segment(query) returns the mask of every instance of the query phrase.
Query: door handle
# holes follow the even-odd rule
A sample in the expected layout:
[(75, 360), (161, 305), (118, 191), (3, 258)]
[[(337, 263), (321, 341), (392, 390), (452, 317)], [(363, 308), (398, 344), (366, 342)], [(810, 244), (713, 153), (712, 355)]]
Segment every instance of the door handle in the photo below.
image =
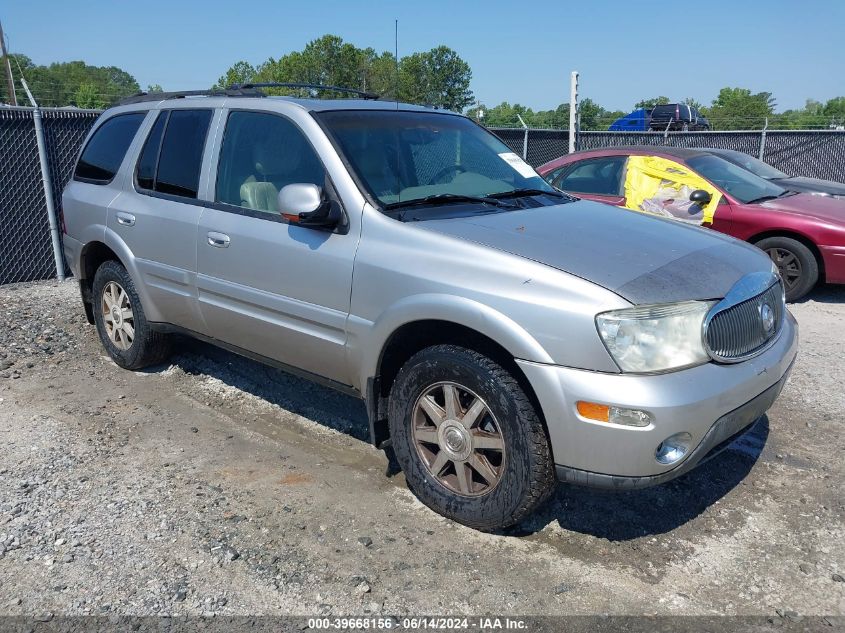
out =
[(228, 235), (221, 233), (211, 231), (213, 232), (208, 232), (207, 237), (208, 245), (219, 248), (227, 248), (230, 243), (230, 238)]
[(136, 219), (134, 215), (129, 213), (123, 212), (117, 212), (116, 217), (118, 224), (126, 226), (134, 226)]

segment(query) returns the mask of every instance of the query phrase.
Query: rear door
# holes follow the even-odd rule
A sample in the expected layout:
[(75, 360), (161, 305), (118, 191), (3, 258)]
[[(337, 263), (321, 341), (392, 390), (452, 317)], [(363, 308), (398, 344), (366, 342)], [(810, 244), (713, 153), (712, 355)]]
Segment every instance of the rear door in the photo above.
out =
[(353, 264), (360, 228), (357, 218), (344, 230), (322, 230), (290, 224), (277, 210), (276, 195), (287, 184), (308, 183), (321, 186), (328, 197), (340, 204), (319, 156), (297, 124), (281, 114), (252, 110), (224, 111), (225, 125), (213, 189), (214, 202), (208, 204), (201, 217), (195, 240), (198, 257), (198, 300), (211, 336), (235, 346), (343, 384), (350, 384), (345, 357), (346, 321), (349, 311)]
[(196, 276), (196, 227), (203, 208), (197, 199), (202, 162), (213, 112), (210, 108), (164, 110), (152, 113), (155, 118), (149, 130), (131, 176), (132, 180), (108, 207), (107, 227), (125, 242), (135, 257), (141, 280), (153, 305), (152, 313), (160, 320), (202, 333), (205, 329), (196, 302), (195, 280)]
[(609, 157), (592, 158), (579, 161), (568, 166), (552, 180), (552, 184), (556, 187), (580, 197), (619, 206), (625, 206), (624, 181), (624, 175), (627, 156), (607, 156)]

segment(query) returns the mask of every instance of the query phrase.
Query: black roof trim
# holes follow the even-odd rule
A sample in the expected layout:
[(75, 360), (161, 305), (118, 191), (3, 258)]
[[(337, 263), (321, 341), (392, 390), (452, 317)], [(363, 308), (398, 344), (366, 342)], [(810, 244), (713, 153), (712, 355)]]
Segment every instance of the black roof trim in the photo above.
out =
[(199, 90), (168, 92), (140, 92), (125, 98), (120, 101), (117, 105), (126, 105), (138, 103), (177, 99), (195, 96), (224, 97), (265, 97), (266, 95), (259, 90), (236, 87), (231, 87), (224, 90)]
[(234, 84), (229, 86), (228, 90), (244, 90), (260, 88), (281, 88), (304, 89), (319, 91), (326, 91), (342, 93), (354, 95), (363, 99), (376, 100), (381, 97), (377, 94), (350, 88), (336, 86), (304, 83), (274, 82), (261, 82), (255, 83)]

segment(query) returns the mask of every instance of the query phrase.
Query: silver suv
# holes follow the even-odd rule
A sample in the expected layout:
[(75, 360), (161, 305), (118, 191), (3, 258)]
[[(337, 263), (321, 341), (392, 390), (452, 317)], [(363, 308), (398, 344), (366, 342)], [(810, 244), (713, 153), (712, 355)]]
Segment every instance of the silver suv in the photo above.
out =
[(433, 510), (477, 529), (494, 530), (520, 522), (550, 494), (557, 480), (614, 489), (648, 486), (675, 478), (717, 453), (764, 415), (781, 391), (797, 351), (797, 326), (784, 304), (783, 287), (766, 255), (751, 246), (711, 231), (571, 197), (551, 187), (496, 137), (464, 116), (434, 109), (361, 98), (328, 100), (268, 97), (251, 87), (218, 95), (144, 94), (103, 113), (84, 145), (73, 178), (64, 191), (65, 253), (80, 286), (85, 309), (110, 357), (122, 368), (137, 369), (166, 359), (171, 333), (188, 334), (356, 395), (366, 401), (372, 442), (379, 447), (391, 446), (413, 492)]

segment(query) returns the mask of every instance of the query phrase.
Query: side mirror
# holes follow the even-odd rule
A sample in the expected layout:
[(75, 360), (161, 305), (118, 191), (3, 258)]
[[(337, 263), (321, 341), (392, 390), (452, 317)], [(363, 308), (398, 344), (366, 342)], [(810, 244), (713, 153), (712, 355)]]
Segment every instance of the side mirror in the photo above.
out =
[(707, 205), (711, 200), (711, 194), (707, 191), (700, 189), (692, 191), (689, 197), (689, 201), (697, 203), (701, 205)]
[(278, 209), (282, 216), (290, 222), (302, 226), (326, 228), (333, 228), (341, 222), (342, 216), (338, 205), (324, 197), (322, 189), (317, 185), (305, 183), (298, 183), (285, 186), (279, 191), (277, 201)]

